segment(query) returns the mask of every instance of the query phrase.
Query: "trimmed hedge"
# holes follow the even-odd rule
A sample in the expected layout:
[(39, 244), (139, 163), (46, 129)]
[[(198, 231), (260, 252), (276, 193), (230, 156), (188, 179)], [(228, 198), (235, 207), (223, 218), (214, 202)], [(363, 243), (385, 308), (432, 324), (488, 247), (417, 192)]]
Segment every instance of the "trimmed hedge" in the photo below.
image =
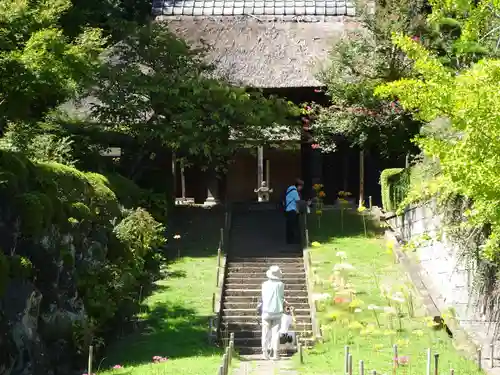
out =
[(383, 170), (380, 176), (380, 180), (382, 200), (383, 209), (387, 212), (395, 212), (406, 197), (410, 184), (410, 178), (411, 170), (402, 168), (392, 168)]

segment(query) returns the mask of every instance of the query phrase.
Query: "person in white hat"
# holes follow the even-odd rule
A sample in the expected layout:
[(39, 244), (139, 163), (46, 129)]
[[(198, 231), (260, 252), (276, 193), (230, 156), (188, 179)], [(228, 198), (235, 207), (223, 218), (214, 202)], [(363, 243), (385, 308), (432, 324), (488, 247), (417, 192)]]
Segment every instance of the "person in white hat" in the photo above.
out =
[(278, 265), (273, 265), (267, 270), (266, 275), (268, 279), (262, 285), (262, 349), (264, 358), (269, 360), (270, 356), (269, 349), (272, 349), (273, 359), (279, 359), (279, 335), (280, 325), (284, 308), (285, 301), (284, 294), (284, 285), (281, 280), (282, 276), (282, 272)]

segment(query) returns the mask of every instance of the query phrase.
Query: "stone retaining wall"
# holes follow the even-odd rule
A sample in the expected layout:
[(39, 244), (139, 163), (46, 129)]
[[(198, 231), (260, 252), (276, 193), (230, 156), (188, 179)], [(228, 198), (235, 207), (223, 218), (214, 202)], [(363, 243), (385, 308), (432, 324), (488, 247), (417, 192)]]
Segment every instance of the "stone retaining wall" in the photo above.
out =
[(396, 234), (406, 243), (410, 242), (417, 247), (409, 246), (408, 256), (418, 262), (421, 270), (420, 275), (432, 299), (439, 310), (443, 313), (450, 308), (454, 308), (456, 315), (456, 320), (478, 345), (485, 345), (490, 343), (493, 337), (493, 328), (495, 324), (490, 324), (478, 310), (477, 295), (473, 288), (474, 280), (474, 267), (462, 261), (457, 247), (443, 232), (442, 217), (438, 212), (435, 201), (430, 201), (425, 204), (408, 209), (404, 214), (390, 218), (388, 222)]

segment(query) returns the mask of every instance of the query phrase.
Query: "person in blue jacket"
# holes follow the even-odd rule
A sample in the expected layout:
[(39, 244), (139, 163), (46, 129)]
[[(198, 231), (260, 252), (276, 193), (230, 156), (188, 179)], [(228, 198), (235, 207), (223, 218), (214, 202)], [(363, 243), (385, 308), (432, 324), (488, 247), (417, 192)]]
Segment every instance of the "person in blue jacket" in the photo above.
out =
[(285, 205), (286, 229), (286, 240), (287, 244), (300, 244), (300, 233), (299, 214), (297, 204), (301, 200), (299, 192), (302, 191), (304, 184), (303, 180), (297, 179), (294, 185), (289, 186), (286, 191), (285, 198)]

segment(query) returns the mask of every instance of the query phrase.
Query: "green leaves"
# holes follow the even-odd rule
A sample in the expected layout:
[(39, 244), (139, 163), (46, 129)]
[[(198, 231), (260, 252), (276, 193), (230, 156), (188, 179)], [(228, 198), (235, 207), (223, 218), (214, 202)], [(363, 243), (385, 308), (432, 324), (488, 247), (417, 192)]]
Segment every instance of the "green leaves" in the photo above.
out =
[(93, 93), (99, 101), (93, 108), (93, 117), (107, 129), (117, 131), (135, 137), (142, 148), (150, 141), (176, 150), (180, 157), (197, 158), (205, 165), (224, 165), (239, 144), (230, 141), (231, 137), (262, 139), (261, 130), (272, 127), (276, 123), (287, 125), (296, 108), (283, 100), (263, 97), (259, 92), (248, 93), (245, 89), (231, 86), (223, 81), (211, 77), (212, 70), (204, 61), (202, 52), (191, 48), (185, 42), (177, 38), (162, 25), (156, 24), (141, 28), (116, 47), (101, 74), (100, 83)]
[(328, 150), (334, 135), (340, 134), (347, 138), (351, 144), (375, 150), (386, 156), (397, 157), (406, 153), (414, 147), (409, 140), (418, 132), (420, 124), (402, 111), (397, 102), (391, 98), (382, 98), (374, 95), (375, 88), (383, 82), (392, 82), (412, 75), (412, 62), (400, 49), (393, 45), (391, 36), (394, 31), (420, 34), (422, 17), (425, 7), (418, 2), (388, 1), (377, 5), (377, 10), (374, 15), (366, 3), (359, 2), (358, 7), (361, 13), (361, 21), (364, 27), (362, 31), (349, 32), (335, 44), (330, 56), (331, 66), (321, 74), (320, 79), (327, 87), (326, 92), (333, 104), (330, 108), (319, 111), (312, 128), (322, 148)]
[(102, 50), (104, 41), (99, 30), (93, 29), (86, 30), (72, 42), (63, 33), (58, 24), (58, 20), (71, 4), (66, 0), (48, 1), (22, 1), (0, 0), (0, 41), (3, 50), (0, 54), (0, 90), (2, 97), (0, 104), (0, 128), (10, 121), (39, 121), (49, 110), (73, 97), (93, 80), (99, 62), (98, 57)]
[[(427, 157), (439, 159), (443, 177), (435, 181), (438, 183), (436, 191), (443, 193), (452, 192), (472, 199), (474, 215), (468, 216), (469, 224), (477, 226), (491, 225), (491, 234), (481, 254), (491, 261), (500, 261), (500, 253), (498, 249), (500, 230), (500, 143), (498, 136), (500, 132), (500, 93), (498, 89), (500, 80), (500, 59), (484, 59), (468, 68), (455, 73), (440, 62), (439, 58), (419, 44), (400, 35), (395, 37), (395, 43), (407, 53), (415, 62), (415, 67), (418, 77), (385, 84), (378, 88), (375, 93), (383, 97), (397, 96), (405, 109), (415, 111), (415, 116), (426, 121), (432, 121), (438, 118), (448, 119), (447, 136), (431, 129), (438, 124), (435, 120), (417, 141)], [(485, 18), (474, 18), (475, 11), (481, 12), (481, 4), (476, 8), (468, 8), (472, 13), (471, 20), (462, 20), (469, 29), (482, 29), (481, 25), (473, 22), (483, 22)], [(480, 34), (469, 33), (467, 37), (474, 37)]]

